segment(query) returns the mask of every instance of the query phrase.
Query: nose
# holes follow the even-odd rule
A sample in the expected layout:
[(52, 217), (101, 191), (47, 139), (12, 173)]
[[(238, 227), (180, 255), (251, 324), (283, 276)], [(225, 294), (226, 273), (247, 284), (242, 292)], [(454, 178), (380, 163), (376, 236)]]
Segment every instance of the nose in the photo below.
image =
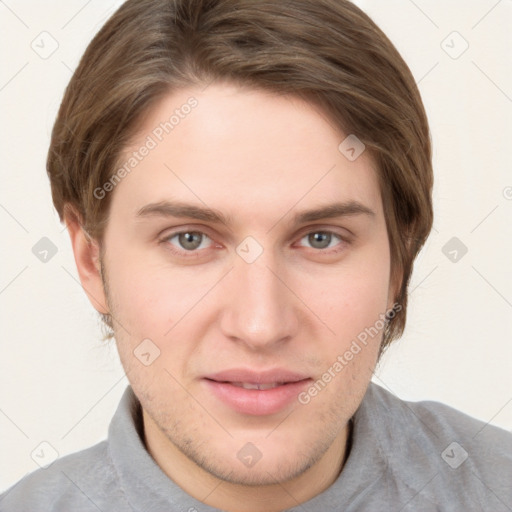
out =
[(293, 291), (293, 284), (286, 281), (289, 274), (285, 269), (283, 264), (279, 264), (276, 258), (270, 250), (263, 252), (256, 261), (249, 263), (235, 255), (234, 267), (227, 277), (228, 281), (223, 291), (226, 295), (222, 301), (223, 307), (221, 313), (220, 323), (223, 334), (233, 340), (244, 344), (253, 351), (262, 351), (291, 340), (297, 334), (299, 325), (299, 313), (298, 308), (300, 303)]

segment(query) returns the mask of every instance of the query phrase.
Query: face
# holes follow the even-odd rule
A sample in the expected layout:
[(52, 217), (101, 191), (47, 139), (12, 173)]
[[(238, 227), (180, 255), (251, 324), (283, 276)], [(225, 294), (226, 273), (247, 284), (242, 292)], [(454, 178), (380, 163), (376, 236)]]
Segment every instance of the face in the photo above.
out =
[(131, 384), (142, 405), (147, 442), (182, 457), (210, 475), (233, 483), (260, 484), (289, 480), (300, 475), (346, 439), (347, 423), (361, 402), (376, 363), (384, 314), (392, 305), (389, 245), (376, 171), (367, 151), (352, 162), (337, 148), (348, 134), (339, 133), (319, 110), (297, 98), (214, 83), (205, 89), (187, 88), (165, 97), (146, 117), (133, 143), (120, 160), (122, 165), (137, 153), (109, 194), (113, 196), (104, 241), (103, 270), (119, 353)]

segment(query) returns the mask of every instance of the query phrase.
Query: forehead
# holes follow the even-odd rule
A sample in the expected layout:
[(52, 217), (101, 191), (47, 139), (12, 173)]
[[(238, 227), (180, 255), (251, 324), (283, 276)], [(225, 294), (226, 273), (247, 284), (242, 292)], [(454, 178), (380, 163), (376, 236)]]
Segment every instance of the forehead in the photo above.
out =
[(181, 89), (166, 96), (147, 113), (130, 145), (120, 158), (119, 167), (124, 165), (129, 172), (115, 187), (112, 207), (123, 210), (124, 215), (135, 215), (144, 205), (161, 201), (177, 200), (220, 210), (235, 221), (245, 214), (247, 221), (255, 221), (255, 215), (268, 217), (269, 223), (291, 209), (342, 201), (355, 201), (367, 205), (379, 214), (382, 208), (376, 170), (367, 151), (352, 162), (339, 147), (349, 134), (344, 134), (315, 106), (297, 97), (278, 95), (270, 92), (214, 83), (203, 90), (196, 88)]

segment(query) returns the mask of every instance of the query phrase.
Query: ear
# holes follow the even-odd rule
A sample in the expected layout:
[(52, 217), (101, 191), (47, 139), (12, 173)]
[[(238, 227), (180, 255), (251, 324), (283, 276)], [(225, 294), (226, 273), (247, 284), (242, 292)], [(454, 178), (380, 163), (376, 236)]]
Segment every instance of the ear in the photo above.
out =
[(79, 216), (70, 208), (66, 208), (64, 217), (70, 237), (76, 265), (82, 286), (94, 308), (101, 314), (109, 314), (106, 298), (100, 270), (100, 248), (98, 242), (92, 239), (83, 228), (79, 220)]

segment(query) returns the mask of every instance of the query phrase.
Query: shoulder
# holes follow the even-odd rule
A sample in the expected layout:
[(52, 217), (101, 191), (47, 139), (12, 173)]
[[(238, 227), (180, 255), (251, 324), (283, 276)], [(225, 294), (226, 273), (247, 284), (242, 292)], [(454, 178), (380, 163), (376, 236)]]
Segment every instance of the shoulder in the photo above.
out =
[[(490, 463), (494, 464), (500, 461), (512, 468), (512, 433), (506, 430), (482, 421), (450, 406), (436, 401), (420, 401), (416, 402), (403, 400), (396, 397), (382, 388), (378, 388), (378, 392), (391, 411), (400, 412), (400, 416), (407, 420), (411, 427), (410, 431), (416, 433), (419, 440), (431, 445), (438, 446), (440, 441), (451, 439), (455, 442), (460, 442), (461, 448), (467, 447), (472, 452), (468, 454), (476, 465), (483, 469)], [(492, 456), (492, 462), (488, 458)]]
[[(46, 468), (41, 468), (27, 475), (0, 495), (0, 512), (62, 512), (72, 510), (76, 512), (101, 510), (106, 503), (122, 504), (124, 500), (119, 487), (114, 467), (110, 459), (107, 440), (84, 450), (68, 455), (58, 459)], [(122, 506), (119, 510), (125, 510)]]
[(377, 410), (374, 421), (379, 417), (386, 424), (378, 430), (382, 433), (380, 447), (389, 463), (389, 467), (403, 481), (414, 488), (427, 482), (426, 476), (432, 479), (425, 488), (426, 493), (460, 499), (459, 494), (466, 493), (468, 502), (474, 503), (496, 500), (496, 510), (501, 510), (500, 506), (512, 507), (512, 433), (472, 417), (448, 405), (434, 401), (421, 401), (415, 402), (403, 400), (372, 382), (368, 390), (369, 403)]

